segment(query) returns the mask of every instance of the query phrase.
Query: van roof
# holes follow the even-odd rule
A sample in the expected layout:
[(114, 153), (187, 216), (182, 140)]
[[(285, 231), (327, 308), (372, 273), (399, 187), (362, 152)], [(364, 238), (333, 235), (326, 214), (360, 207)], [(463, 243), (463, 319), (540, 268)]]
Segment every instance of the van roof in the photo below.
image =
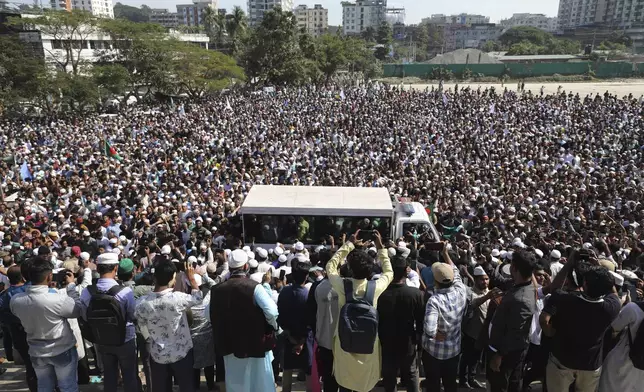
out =
[(251, 189), (244, 201), (240, 210), (241, 214), (273, 215), (350, 216), (379, 217), (392, 217), (393, 207), (387, 188), (353, 187), (290, 186), (255, 185)]

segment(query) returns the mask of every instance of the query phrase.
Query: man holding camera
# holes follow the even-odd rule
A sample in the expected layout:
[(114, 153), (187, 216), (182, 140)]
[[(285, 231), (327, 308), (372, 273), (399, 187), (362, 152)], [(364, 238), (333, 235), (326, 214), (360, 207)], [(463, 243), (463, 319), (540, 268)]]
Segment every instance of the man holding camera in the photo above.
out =
[(78, 354), (75, 346), (77, 342), (67, 319), (80, 317), (82, 311), (80, 299), (75, 287), (75, 278), (71, 271), (66, 272), (65, 277), (67, 297), (50, 292), (49, 287), (53, 280), (52, 265), (49, 260), (38, 257), (29, 268), (29, 275), (32, 285), (28, 287), (25, 292), (15, 295), (11, 300), (10, 304), (11, 312), (19, 318), (26, 333), (29, 347), (29, 352), (37, 378), (39, 390), (52, 391), (57, 385), (61, 392), (78, 392), (77, 373)]
[[(550, 392), (567, 392), (574, 381), (576, 392), (593, 392), (597, 390), (602, 368), (602, 347), (605, 332), (620, 312), (621, 303), (614, 286), (614, 280), (607, 269), (598, 265), (597, 259), (586, 251), (580, 253), (573, 251), (569, 261), (564, 266), (549, 288), (552, 294), (546, 303), (540, 317), (540, 322), (544, 334), (553, 337), (552, 351), (546, 370), (547, 387)], [(583, 291), (572, 291), (566, 292), (559, 290), (569, 277)]]

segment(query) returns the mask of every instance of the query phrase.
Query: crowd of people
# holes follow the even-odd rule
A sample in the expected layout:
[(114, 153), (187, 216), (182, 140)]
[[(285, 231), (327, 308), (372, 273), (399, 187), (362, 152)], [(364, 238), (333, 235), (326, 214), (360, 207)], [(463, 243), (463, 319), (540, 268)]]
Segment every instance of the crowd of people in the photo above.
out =
[[(528, 392), (536, 381), (550, 392), (636, 391), (644, 380), (644, 330), (638, 333), (644, 316), (643, 227), (644, 124), (642, 99), (604, 94), (583, 97), (562, 91), (552, 95), (470, 88), (405, 90), (375, 83), (360, 87), (279, 89), (273, 93), (235, 92), (197, 102), (127, 107), (114, 114), (12, 119), (0, 119), (0, 236), (2, 240), (0, 279), (0, 321), (7, 360), (22, 359), (30, 391), (78, 391), (80, 385), (99, 381), (105, 390), (168, 392), (176, 384), (181, 392), (199, 391), (202, 369), (208, 391), (224, 387), (228, 392), (291, 391), (295, 378), (306, 382), (308, 391), (369, 391), (381, 384), (385, 391), (455, 391), (459, 388)], [(246, 224), (238, 212), (245, 196), (253, 185), (386, 187), (394, 200), (403, 198), (427, 205), (441, 238), (406, 232), (402, 238), (390, 238), (390, 233), (334, 232), (314, 239), (295, 230), (289, 241), (258, 245), (249, 234), (265, 229)]]

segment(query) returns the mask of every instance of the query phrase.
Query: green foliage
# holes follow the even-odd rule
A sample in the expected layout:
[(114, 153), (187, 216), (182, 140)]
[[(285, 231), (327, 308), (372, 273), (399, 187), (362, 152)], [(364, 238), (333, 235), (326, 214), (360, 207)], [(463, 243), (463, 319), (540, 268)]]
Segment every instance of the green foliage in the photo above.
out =
[(144, 5), (139, 8), (127, 5), (117, 2), (114, 6), (114, 17), (118, 19), (125, 19), (134, 22), (148, 22), (150, 18), (150, 8)]
[(579, 54), (581, 50), (580, 42), (567, 39), (556, 39), (553, 35), (539, 29), (531, 27), (517, 27), (507, 30), (499, 39), (504, 46), (509, 47), (507, 55), (550, 55)]
[(439, 68), (433, 68), (428, 77), (431, 80), (443, 80), (447, 81), (452, 79), (454, 75), (453, 76), (453, 72), (449, 69), (441, 67), (437, 67)]
[(473, 73), (471, 69), (469, 68), (465, 68), (461, 73), (459, 77), (462, 80), (468, 80), (472, 78), (473, 77)]
[(536, 45), (543, 46), (554, 37), (552, 35), (544, 31), (534, 27), (523, 26), (521, 27), (516, 27), (508, 29), (504, 34), (499, 37), (499, 41), (506, 47), (510, 47), (521, 42), (526, 41)]
[(40, 95), (39, 81), (46, 78), (46, 70), (42, 59), (34, 57), (17, 36), (9, 35), (0, 35), (0, 46), (2, 49), (0, 52), (0, 112), (5, 108), (12, 108), (20, 102), (34, 100)]
[(9, 24), (21, 26), (28, 24), (27, 28), (35, 28), (35, 25), (44, 34), (52, 36), (55, 42), (60, 43), (62, 51), (44, 49), (49, 51), (49, 55), (55, 62), (60, 71), (67, 72), (77, 75), (83, 72), (88, 64), (81, 56), (82, 46), (77, 43), (82, 42), (86, 42), (91, 35), (97, 32), (98, 19), (86, 11), (74, 10), (70, 12), (62, 11), (46, 11), (43, 15), (33, 18), (26, 19), (18, 18), (10, 18)]
[(362, 31), (361, 36), (366, 42), (376, 42), (376, 30), (371, 26), (368, 27)]
[(486, 41), (482, 48), (482, 51), (487, 52), (492, 52), (501, 51), (502, 47), (499, 43), (495, 41), (489, 40), (490, 41)]
[(113, 64), (97, 65), (92, 68), (92, 74), (93, 80), (99, 90), (102, 99), (112, 98), (121, 94), (129, 88), (130, 84), (130, 75), (126, 67), (117, 63), (111, 63)]
[(391, 44), (392, 41), (393, 31), (389, 23), (383, 20), (378, 27), (376, 35), (376, 41), (378, 44), (387, 45)]
[(232, 55), (237, 56), (241, 51), (241, 44), (247, 34), (248, 24), (247, 18), (243, 10), (239, 6), (235, 6), (231, 15), (226, 20), (226, 30), (229, 36)]
[(174, 56), (174, 75), (173, 82), (177, 87), (174, 91), (187, 93), (190, 97), (194, 98), (223, 89), (230, 86), (234, 80), (243, 80), (245, 77), (243, 70), (235, 62), (231, 57), (225, 55), (220, 52), (207, 50), (198, 46), (186, 43), (175, 43), (173, 50)]
[(319, 68), (328, 81), (337, 71), (342, 66), (346, 64), (347, 60), (345, 53), (345, 46), (343, 40), (339, 37), (326, 34), (321, 37), (318, 41), (317, 60), (318, 58)]
[(283, 11), (279, 6), (265, 13), (261, 24), (253, 30), (247, 42), (246, 49), (242, 57), (242, 63), (249, 79), (271, 84), (296, 84), (304, 81), (305, 75), (305, 59), (297, 38), (297, 23), (294, 14), (289, 11)]
[(606, 40), (601, 42), (597, 49), (599, 50), (608, 51), (617, 51), (626, 52), (628, 47), (624, 44), (620, 42), (614, 42)]

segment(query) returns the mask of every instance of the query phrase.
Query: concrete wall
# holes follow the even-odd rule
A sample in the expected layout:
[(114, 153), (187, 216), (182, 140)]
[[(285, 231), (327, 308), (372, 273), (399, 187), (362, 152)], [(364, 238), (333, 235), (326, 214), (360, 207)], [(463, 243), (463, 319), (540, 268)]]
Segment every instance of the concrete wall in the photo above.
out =
[(602, 78), (644, 76), (644, 63), (618, 62), (571, 62), (569, 63), (544, 63), (522, 64), (451, 64), (447, 65), (435, 64), (384, 64), (384, 77), (398, 77), (407, 76), (423, 78), (427, 78), (435, 68), (444, 68), (450, 70), (455, 76), (459, 75), (468, 67), (474, 75), (481, 74), (485, 76), (501, 76), (507, 68), (511, 77), (527, 77), (561, 75), (585, 75), (591, 68), (595, 73), (595, 77)]

